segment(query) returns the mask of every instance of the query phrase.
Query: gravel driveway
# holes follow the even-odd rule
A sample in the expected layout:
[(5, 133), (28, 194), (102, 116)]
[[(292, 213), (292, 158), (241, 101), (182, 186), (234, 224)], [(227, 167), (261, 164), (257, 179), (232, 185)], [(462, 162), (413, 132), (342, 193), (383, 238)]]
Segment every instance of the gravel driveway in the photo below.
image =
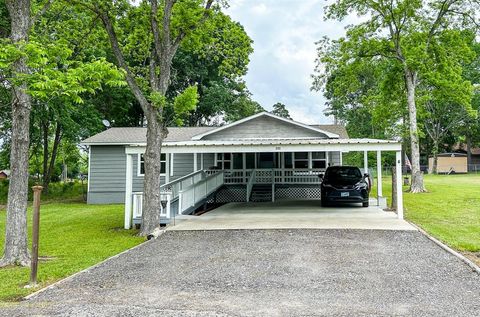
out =
[(155, 241), (151, 241), (92, 270), (81, 274), (18, 305), (0, 310), (0, 315), (11, 316), (57, 315), (70, 316), (319, 316), (480, 316), (480, 276), (459, 260), (434, 244), (418, 232), (407, 231), (353, 230), (239, 230), (233, 231), (209, 231), (167, 232)]

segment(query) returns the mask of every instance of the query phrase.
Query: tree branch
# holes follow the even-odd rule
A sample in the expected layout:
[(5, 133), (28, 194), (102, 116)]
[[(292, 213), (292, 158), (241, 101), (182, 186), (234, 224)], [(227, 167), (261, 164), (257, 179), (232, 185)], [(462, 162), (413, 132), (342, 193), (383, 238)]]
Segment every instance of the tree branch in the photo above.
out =
[[(205, 6), (204, 10), (205, 10), (202, 18), (198, 24), (194, 26), (189, 29), (191, 31), (195, 30), (199, 25), (201, 25), (205, 22), (208, 17), (208, 13), (211, 8), (213, 4), (214, 0), (208, 0)], [(172, 45), (172, 49), (176, 50), (179, 46), (184, 37), (186, 36), (187, 32), (186, 30), (181, 30), (179, 34), (177, 36)]]
[(55, 0), (47, 0), (47, 1), (44, 5), (31, 19), (30, 23), (30, 27), (31, 27), (35, 24), (36, 20), (45, 14), (51, 6)]
[(125, 60), (123, 53), (119, 45), (119, 42), (116, 33), (109, 17), (108, 13), (101, 11), (97, 8), (95, 8), (96, 13), (99, 15), (103, 23), (109, 38), (112, 49), (115, 57), (120, 67), (125, 71), (126, 75), (126, 80), (133, 93), (140, 105), (145, 114), (148, 112), (149, 103), (136, 81), (135, 76), (131, 71), (128, 65)]

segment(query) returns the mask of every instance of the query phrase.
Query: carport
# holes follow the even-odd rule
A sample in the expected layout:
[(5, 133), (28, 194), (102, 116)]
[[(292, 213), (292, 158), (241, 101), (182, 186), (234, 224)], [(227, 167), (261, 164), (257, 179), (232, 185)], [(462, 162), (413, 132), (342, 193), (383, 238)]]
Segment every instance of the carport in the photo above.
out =
[(187, 215), (178, 216), (175, 223), (171, 223), (167, 230), (177, 231), (204, 230), (283, 229), (366, 229), (389, 230), (417, 230), (403, 219), (399, 219), (394, 212), (386, 212), (372, 203), (367, 209), (354, 204), (332, 207), (321, 207), (319, 201), (313, 200), (285, 200), (266, 203), (229, 203), (199, 216)]
[[(363, 169), (366, 174), (369, 170), (368, 153), (376, 152), (376, 176), (377, 198), (372, 204), (385, 206), (382, 187), (382, 153), (395, 151), (396, 186), (402, 189), (401, 152), (401, 142), (394, 140), (368, 139), (364, 138), (352, 139), (319, 126), (311, 126), (265, 113), (261, 113), (224, 126), (213, 128), (203, 133), (184, 136), (165, 142), (162, 147), (162, 154), (165, 154), (165, 183), (159, 189), (163, 203), (160, 211), (162, 223), (171, 223), (174, 217), (190, 214), (210, 201), (225, 203), (240, 202), (269, 202), (304, 199), (320, 200), (319, 177), (330, 166), (343, 165), (343, 154), (351, 152), (362, 152), (364, 157)], [(132, 219), (135, 224), (140, 223), (142, 215), (143, 192), (134, 191), (134, 163), (136, 157), (138, 162), (145, 151), (145, 143), (137, 142), (125, 146), (126, 163), (125, 184), (125, 228), (130, 228)], [(397, 217), (403, 220), (403, 203), (402, 190), (396, 192), (397, 207)]]

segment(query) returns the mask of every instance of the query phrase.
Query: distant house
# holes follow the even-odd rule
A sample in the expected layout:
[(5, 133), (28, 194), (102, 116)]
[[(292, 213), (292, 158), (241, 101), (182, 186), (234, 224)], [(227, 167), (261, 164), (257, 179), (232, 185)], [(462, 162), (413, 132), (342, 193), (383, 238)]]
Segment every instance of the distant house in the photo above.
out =
[[(469, 171), (480, 171), (480, 147), (474, 147), (470, 148), (470, 152), (468, 154), (467, 146), (464, 144), (457, 144), (455, 145), (454, 145), (453, 149), (455, 153), (461, 153), (465, 154), (467, 158), (468, 170)], [(470, 154), (470, 159), (468, 156)]]
[(9, 178), (10, 172), (9, 170), (0, 170), (0, 180), (7, 179)]
[[(344, 127), (339, 125), (311, 125), (287, 119), (263, 112), (221, 127), (168, 127), (168, 135), (162, 144), (161, 167), (161, 185), (159, 189), (162, 202), (161, 222), (166, 223), (175, 215), (192, 213), (196, 208), (211, 201), (218, 203), (254, 201), (274, 201), (280, 199), (320, 199), (320, 176), (328, 166), (342, 165), (342, 153), (356, 151), (364, 153), (364, 171), (368, 171), (368, 151), (375, 151), (377, 155), (377, 179), (381, 179), (381, 152), (396, 152), (397, 171), (401, 170), (401, 145), (399, 141), (372, 139), (349, 139)], [(88, 204), (125, 203), (125, 228), (130, 228), (132, 223), (137, 224), (141, 221), (144, 173), (144, 154), (146, 147), (146, 128), (111, 128), (81, 142), (89, 147)], [(397, 191), (397, 201), (402, 201), (401, 191)], [(401, 171), (397, 176), (397, 184), (401, 184)], [(402, 218), (403, 209), (400, 204), (398, 216)], [(381, 186), (377, 195), (382, 196)]]

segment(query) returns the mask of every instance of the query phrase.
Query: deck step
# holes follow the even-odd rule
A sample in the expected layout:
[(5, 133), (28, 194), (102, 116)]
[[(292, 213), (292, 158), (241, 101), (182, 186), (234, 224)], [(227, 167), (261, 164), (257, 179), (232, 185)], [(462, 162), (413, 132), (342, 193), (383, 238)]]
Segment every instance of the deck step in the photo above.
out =
[(271, 185), (266, 185), (258, 184), (253, 186), (252, 191), (250, 198), (250, 201), (255, 202), (267, 202), (272, 200), (272, 189)]

